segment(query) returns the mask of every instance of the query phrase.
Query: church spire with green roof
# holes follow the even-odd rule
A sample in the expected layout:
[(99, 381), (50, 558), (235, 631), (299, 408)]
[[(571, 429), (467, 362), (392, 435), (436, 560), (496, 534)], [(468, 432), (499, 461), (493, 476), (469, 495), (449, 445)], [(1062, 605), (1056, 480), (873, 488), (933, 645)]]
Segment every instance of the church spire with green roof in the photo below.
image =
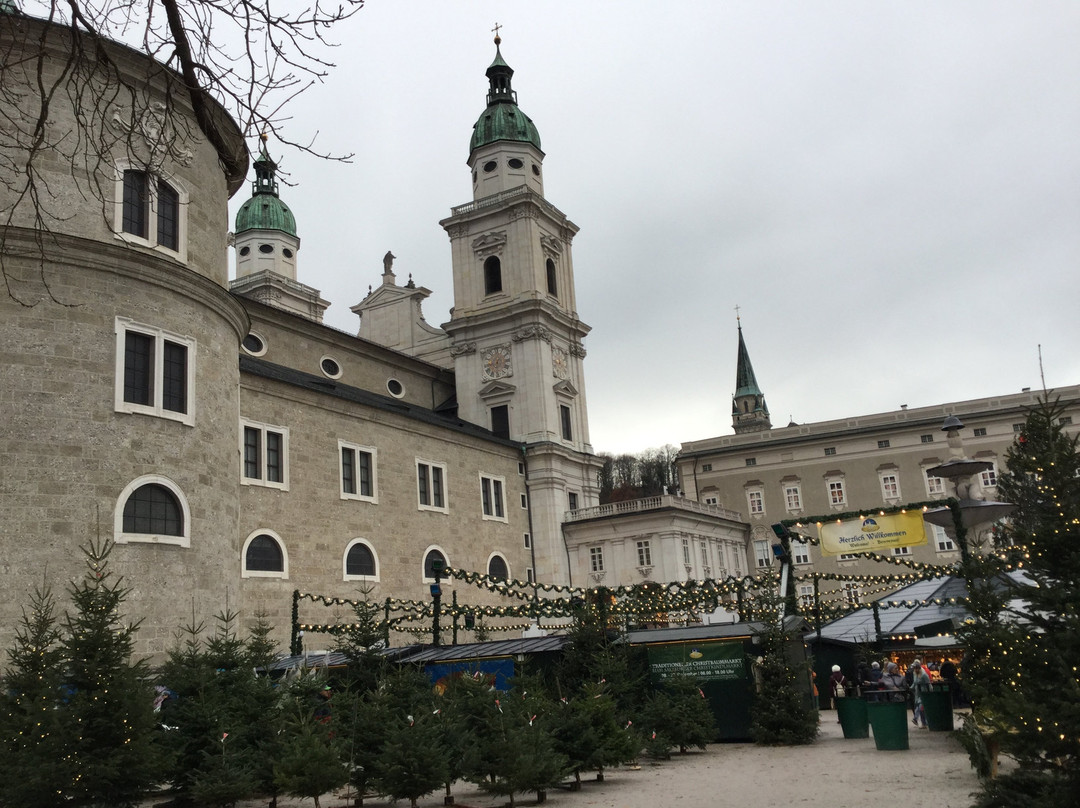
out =
[(267, 138), (265, 134), (260, 137), (262, 142), (258, 157), (253, 163), (256, 177), (252, 184), (252, 197), (242, 205), (237, 214), (235, 222), (235, 233), (239, 234), (249, 230), (278, 230), (295, 237), (297, 233), (295, 217), (287, 205), (280, 199), (276, 177), (277, 164), (270, 158), (267, 149)]
[(764, 395), (758, 385), (745, 343), (741, 327), (741, 319), (737, 315), (738, 329), (738, 350), (736, 376), (736, 388), (732, 404), (733, 427), (736, 434), (767, 430), (772, 428), (770, 417)]
[(530, 118), (522, 112), (517, 103), (517, 94), (513, 91), (511, 82), (514, 71), (503, 59), (500, 48), (501, 38), (497, 35), (494, 40), (496, 47), (495, 59), (487, 69), (486, 74), (489, 80), (489, 89), (486, 100), (487, 107), (475, 124), (470, 143), (470, 154), (487, 145), (501, 141), (516, 141), (530, 144), (540, 151), (541, 145), (538, 130)]

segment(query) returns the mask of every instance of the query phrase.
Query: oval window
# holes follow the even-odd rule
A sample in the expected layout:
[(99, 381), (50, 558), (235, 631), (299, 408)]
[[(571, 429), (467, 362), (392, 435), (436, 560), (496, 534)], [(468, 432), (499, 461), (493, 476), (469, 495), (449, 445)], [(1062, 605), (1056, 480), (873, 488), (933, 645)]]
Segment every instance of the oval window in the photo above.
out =
[(324, 357), (321, 361), (320, 365), (322, 370), (325, 375), (331, 378), (337, 378), (341, 376), (341, 367), (335, 360), (329, 357)]
[(387, 389), (393, 397), (399, 398), (403, 396), (404, 392), (404, 386), (396, 379), (390, 379), (387, 383)]
[(241, 248), (239, 252), (241, 256), (247, 256), (250, 252), (250, 247), (246, 246), (245, 246)]
[(539, 167), (535, 164), (533, 164), (531, 168), (532, 168), (532, 173), (537, 176), (541, 175), (540, 174), (540, 170)]
[(515, 169), (521, 169), (524, 165), (523, 161), (517, 158), (511, 158), (508, 162), (509, 167)]
[(495, 170), (497, 166), (497, 162), (493, 160), (486, 162), (483, 166), (483, 170), (488, 173), (489, 173)]
[(261, 244), (258, 249), (261, 253), (268, 254), (273, 252), (274, 250), (273, 246), (269, 244)]
[(283, 255), (287, 258), (292, 258), (293, 256), (293, 252), (291, 249), (287, 248), (283, 248), (282, 253), (283, 251)]
[(243, 348), (250, 354), (259, 355), (265, 352), (265, 344), (262, 339), (253, 333), (249, 333), (242, 341)]

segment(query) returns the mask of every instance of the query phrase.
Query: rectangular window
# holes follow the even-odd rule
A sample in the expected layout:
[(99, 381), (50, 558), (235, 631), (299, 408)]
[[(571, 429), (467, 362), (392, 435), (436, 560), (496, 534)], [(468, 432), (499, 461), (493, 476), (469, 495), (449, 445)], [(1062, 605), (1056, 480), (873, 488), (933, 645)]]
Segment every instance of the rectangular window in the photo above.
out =
[(749, 467), (750, 466), (756, 466), (756, 458), (750, 457), (752, 458), (746, 458), (745, 461), (745, 465)]
[(185, 200), (180, 191), (165, 179), (137, 169), (126, 169), (116, 175), (116, 200), (114, 226), (118, 232), (130, 237), (128, 241), (138, 241), (149, 247), (160, 247), (179, 254), (180, 259), (185, 259), (185, 252), (182, 242)]
[(509, 416), (509, 410), (508, 405), (499, 405), (491, 408), (491, 430), (496, 437), (509, 439), (510, 435)]
[(832, 456), (836, 455), (836, 447), (826, 447), (824, 450), (824, 456)]
[(841, 480), (833, 480), (828, 482), (829, 501), (831, 506), (843, 506), (846, 502), (846, 495), (844, 487), (844, 482)]
[(758, 490), (747, 491), (748, 506), (750, 514), (755, 514), (759, 515), (764, 513), (763, 492)]
[(932, 495), (943, 494), (945, 490), (944, 485), (944, 479), (936, 476), (927, 475), (926, 480), (928, 494)]
[(683, 563), (687, 566), (691, 565), (691, 559), (689, 541), (688, 539), (682, 539), (682, 547)]
[(571, 511), (576, 511), (578, 508), (578, 494), (575, 492), (568, 492), (568, 509)]
[(636, 542), (638, 559), (638, 566), (646, 567), (647, 566), (652, 566), (651, 553), (651, 545), (649, 539)]
[(954, 552), (956, 548), (955, 544), (951, 538), (949, 538), (944, 528), (936, 525), (932, 525), (935, 538), (935, 544), (937, 552)]
[(886, 439), (877, 441), (877, 446), (879, 449), (890, 448), (890, 442), (888, 439)]
[(709, 463), (705, 463), (702, 467), (702, 471), (704, 472), (708, 472), (712, 471), (713, 467), (713, 464)]
[(704, 497), (704, 504), (714, 506), (719, 506), (719, 501), (718, 496), (712, 495)]
[(798, 595), (800, 608), (804, 610), (811, 610), (814, 606), (814, 589), (813, 584), (800, 584), (798, 588)]
[(156, 239), (158, 244), (176, 252), (179, 242), (179, 222), (180, 206), (178, 193), (165, 181), (159, 179), (158, 188), (157, 206), (158, 210)]
[(861, 595), (858, 585), (853, 582), (845, 582), (843, 587), (844, 597), (847, 603), (854, 605), (860, 605)]
[(518, 472), (519, 476), (525, 476), (525, 464), (522, 462), (518, 462)]
[(794, 541), (791, 544), (793, 559), (793, 563), (798, 564), (810, 564), (811, 560), (808, 542)]
[(838, 561), (853, 561), (857, 559), (857, 554), (840, 554), (837, 558)]
[(376, 450), (371, 447), (361, 446), (339, 441), (340, 454), (341, 498), (362, 500), (376, 502), (375, 469)]
[(115, 326), (117, 339), (115, 409), (120, 412), (154, 415), (193, 424), (190, 399), (194, 378), (195, 341), (189, 338), (171, 334), (156, 328), (134, 324), (125, 318), (117, 318)]
[(921, 443), (925, 444), (934, 443), (934, 434), (924, 434), (920, 436)]
[(144, 239), (148, 237), (149, 209), (150, 205), (148, 179), (146, 172), (134, 170), (124, 170), (123, 175), (123, 196), (122, 231)]
[(448, 512), (445, 494), (445, 480), (446, 468), (444, 464), (418, 460), (416, 462), (417, 471), (418, 505), (420, 510), (433, 510), (443, 512)]
[(573, 437), (570, 406), (560, 405), (559, 409), (560, 411), (561, 431), (563, 440), (572, 441)]
[(801, 510), (801, 493), (800, 486), (796, 484), (788, 484), (784, 486), (784, 491), (786, 507), (787, 511), (794, 511)]
[(526, 570), (527, 583), (535, 583), (534, 575), (534, 571), (532, 567), (527, 567)]
[(980, 481), (983, 488), (996, 487), (997, 483), (996, 472), (996, 467), (991, 467), (991, 468), (981, 472), (980, 475)]
[(772, 562), (772, 553), (769, 541), (758, 540), (754, 542), (755, 561), (758, 568), (765, 568), (770, 566)]
[(892, 548), (891, 554), (895, 557), (906, 557), (911, 555), (910, 547), (905, 546), (901, 547), (896, 547)]
[(531, 549), (531, 537), (529, 533), (523, 533), (523, 543), (524, 549)]
[(708, 545), (706, 541), (700, 541), (700, 548), (701, 562), (704, 570), (710, 569), (710, 562), (708, 549)]
[(600, 546), (589, 547), (590, 567), (590, 572), (604, 572), (604, 567), (603, 548)]
[(528, 508), (528, 498), (527, 494), (523, 493), (520, 496), (520, 506), (523, 510)]
[(1062, 416), (1058, 421), (1059, 425), (1064, 426), (1072, 425), (1072, 416)]
[(880, 478), (881, 487), (883, 498), (888, 501), (900, 500), (900, 492), (898, 476), (892, 472), (887, 474), (882, 474)]
[(504, 493), (504, 479), (500, 477), (491, 477), (480, 474), (483, 519), (506, 520)]
[(259, 485), (284, 489), (288, 489), (287, 461), (288, 449), (288, 432), (285, 428), (248, 421), (242, 421), (242, 429), (243, 483)]
[(986, 428), (973, 428), (973, 437), (985, 437), (987, 433)]

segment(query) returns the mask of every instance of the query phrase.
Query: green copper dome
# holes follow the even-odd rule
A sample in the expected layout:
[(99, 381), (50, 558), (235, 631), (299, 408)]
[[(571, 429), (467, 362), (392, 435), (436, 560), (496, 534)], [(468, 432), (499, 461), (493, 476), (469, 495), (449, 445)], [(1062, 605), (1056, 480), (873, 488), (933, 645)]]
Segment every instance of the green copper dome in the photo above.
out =
[(500, 141), (514, 141), (528, 143), (534, 146), (537, 150), (541, 149), (540, 136), (532, 120), (521, 111), (517, 104), (516, 94), (511, 87), (511, 78), (514, 72), (503, 59), (499, 50), (500, 38), (496, 37), (496, 58), (486, 71), (490, 85), (487, 97), (487, 107), (474, 126), (470, 144), (470, 154), (478, 148)]
[(275, 175), (276, 165), (268, 155), (264, 136), (259, 157), (253, 164), (257, 176), (252, 187), (252, 197), (241, 206), (236, 216), (234, 232), (238, 234), (250, 230), (278, 230), (295, 237), (297, 235), (295, 218), (291, 210), (278, 196), (278, 188)]

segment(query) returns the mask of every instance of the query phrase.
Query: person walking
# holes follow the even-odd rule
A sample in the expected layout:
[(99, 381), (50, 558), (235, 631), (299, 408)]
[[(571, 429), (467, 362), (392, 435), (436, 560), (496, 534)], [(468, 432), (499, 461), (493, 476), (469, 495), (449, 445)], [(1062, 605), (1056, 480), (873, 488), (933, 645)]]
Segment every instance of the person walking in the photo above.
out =
[[(833, 700), (833, 708), (838, 710), (837, 705), (838, 700), (847, 696), (846, 687), (847, 681), (842, 672), (840, 666), (833, 664), (832, 671), (829, 681), (830, 694)], [(836, 723), (840, 723), (839, 716)]]
[(931, 680), (928, 674), (921, 665), (917, 658), (912, 664), (913, 725), (927, 727), (925, 709), (922, 699), (924, 694), (930, 692), (931, 686)]

